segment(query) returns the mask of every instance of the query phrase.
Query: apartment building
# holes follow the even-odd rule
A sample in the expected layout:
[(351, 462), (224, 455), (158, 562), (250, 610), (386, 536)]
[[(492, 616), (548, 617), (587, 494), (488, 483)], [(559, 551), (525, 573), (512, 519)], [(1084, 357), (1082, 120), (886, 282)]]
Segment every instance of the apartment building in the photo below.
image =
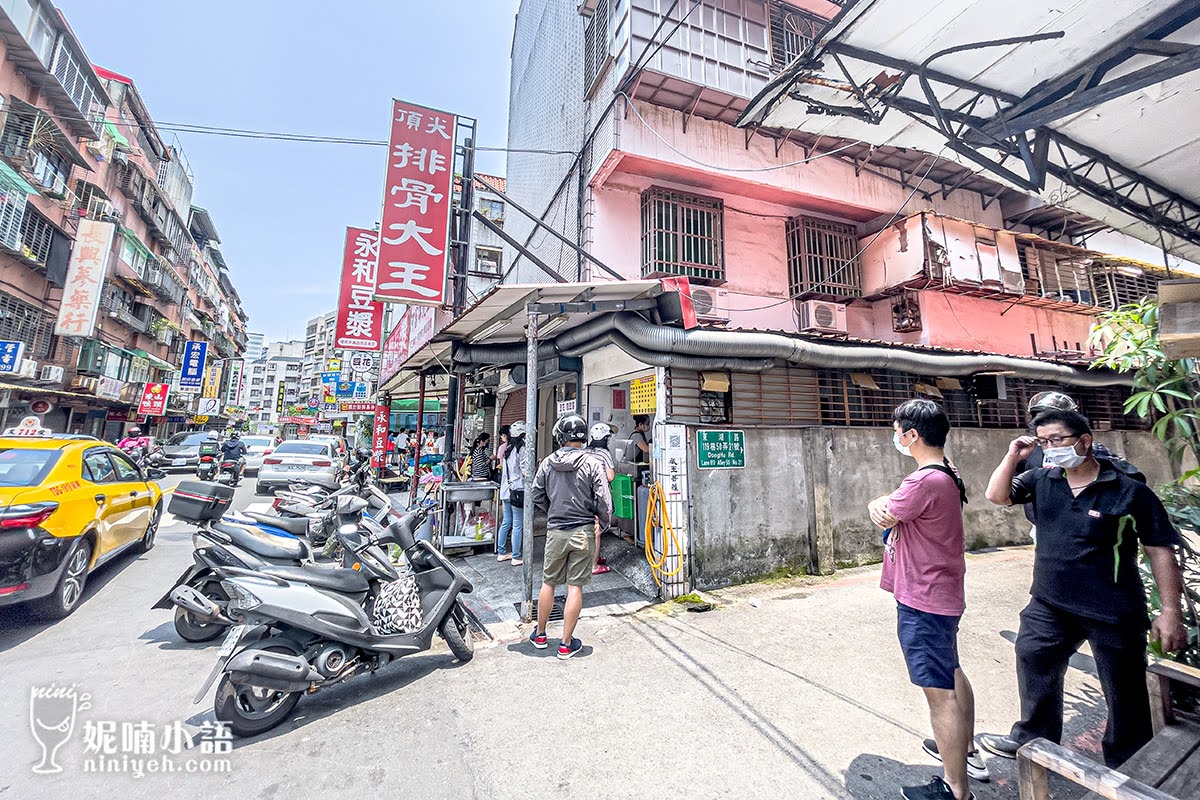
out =
[(287, 406), (295, 406), (300, 400), (305, 341), (292, 340), (283, 342), (270, 342), (261, 347), (259, 358), (250, 358), (247, 352), (247, 374), (246, 411), (248, 424), (251, 430), (261, 433), (276, 433), (279, 429), (279, 417), (286, 415)]
[[(23, 414), (36, 402), (51, 409), (42, 415), (48, 427), (113, 437), (135, 414), (145, 382), (172, 382), (185, 341), (190, 338), (209, 341), (227, 357), (235, 357), (244, 345), (246, 315), (222, 261), (213, 258), (195, 237), (192, 175), (180, 146), (160, 136), (132, 78), (94, 65), (58, 10), (47, 0), (0, 0), (0, 338), (21, 350), (18, 358), (0, 368), (6, 417)], [(161, 434), (185, 422), (189, 409), (183, 396), (173, 398), (168, 415), (148, 422)]]
[[(1098, 429), (1116, 432), (1165, 478), (1170, 471), (1139, 420), (1122, 413), (1127, 391), (1118, 377), (1086, 372), (1089, 334), (1097, 314), (1153, 292), (1167, 272), (1144, 256), (1145, 248), (1085, 216), (1022, 194), (938, 155), (829, 140), (803, 132), (734, 126), (750, 101), (817, 36), (841, 5), (818, 0), (522, 0), (516, 20), (511, 67), (506, 194), (629, 282), (687, 278), (701, 333), (614, 319), (616, 345), (577, 342), (539, 368), (539, 410), (543, 423), (561, 408), (577, 408), (629, 431), (632, 393), (649, 385), (656, 424), (687, 432), (669, 470), (664, 455), (654, 472), (690, 495), (696, 585), (715, 585), (793, 562), (817, 570), (878, 555), (878, 537), (861, 518), (866, 495), (899, 475), (864, 472), (858, 459), (876, 465), (890, 449), (891, 409), (919, 395), (942, 402), (960, 435), (959, 446), (985, 464), (1002, 451), (1004, 437), (1025, 425), (1025, 403), (1037, 391), (1053, 388), (1073, 393)], [(505, 247), (507, 282), (613, 284), (606, 271), (520, 215), (510, 214), (504, 227), (556, 275)], [(695, 430), (737, 429), (747, 469), (727, 471), (697, 464)], [(1020, 541), (1020, 525), (980, 515), (980, 543)], [(502, 421), (524, 416), (524, 391), (498, 373)], [(494, 365), (514, 351), (459, 349), (458, 361)], [(556, 332), (575, 323), (563, 316)]]

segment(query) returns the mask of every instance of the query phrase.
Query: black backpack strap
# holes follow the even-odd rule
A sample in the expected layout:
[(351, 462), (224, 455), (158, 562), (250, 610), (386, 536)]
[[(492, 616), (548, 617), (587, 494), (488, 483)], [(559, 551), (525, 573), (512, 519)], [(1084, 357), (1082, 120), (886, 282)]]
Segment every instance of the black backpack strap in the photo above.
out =
[(969, 502), (964, 483), (960, 477), (949, 465), (948, 460), (941, 464), (933, 464), (922, 467), (919, 469), (932, 469), (946, 474), (952, 478), (959, 490), (961, 504), (965, 505)]

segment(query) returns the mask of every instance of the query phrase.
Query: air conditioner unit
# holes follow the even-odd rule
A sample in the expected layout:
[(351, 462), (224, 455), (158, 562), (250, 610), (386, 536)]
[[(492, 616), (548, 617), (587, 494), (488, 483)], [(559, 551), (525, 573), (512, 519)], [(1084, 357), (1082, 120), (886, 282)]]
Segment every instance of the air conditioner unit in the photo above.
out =
[(847, 333), (846, 306), (828, 302), (816, 300), (806, 300), (797, 302), (797, 309), (799, 316), (799, 327), (801, 331), (813, 331), (831, 333)]
[(38, 373), (38, 362), (28, 359), (22, 359), (18, 367), (16, 376), (21, 378), (34, 379)]
[(66, 372), (62, 366), (46, 365), (41, 368), (39, 375), (39, 381), (46, 383), (60, 383), (63, 379)]
[(729, 321), (728, 291), (721, 289), (700, 288), (693, 285), (691, 289), (691, 295), (697, 318), (702, 321)]

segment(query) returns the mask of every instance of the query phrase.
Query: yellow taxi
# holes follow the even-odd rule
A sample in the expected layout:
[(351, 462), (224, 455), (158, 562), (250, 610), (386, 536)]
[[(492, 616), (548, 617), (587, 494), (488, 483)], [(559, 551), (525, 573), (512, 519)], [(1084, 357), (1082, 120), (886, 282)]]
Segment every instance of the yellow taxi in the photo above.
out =
[(36, 418), (26, 418), (20, 425), (0, 433), (0, 606), (29, 602), (44, 617), (61, 618), (71, 613), (81, 602), (89, 572), (129, 547), (143, 552), (152, 548), (163, 510), (163, 490), (153, 481), (164, 476), (159, 470), (142, 470), (120, 450), (92, 438), (57, 436), (44, 429)]

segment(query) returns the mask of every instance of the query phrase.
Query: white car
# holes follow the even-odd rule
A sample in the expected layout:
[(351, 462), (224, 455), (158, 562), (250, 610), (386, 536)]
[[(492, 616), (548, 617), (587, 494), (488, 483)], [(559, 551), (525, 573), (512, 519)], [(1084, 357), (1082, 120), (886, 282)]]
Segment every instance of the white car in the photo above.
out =
[(247, 446), (247, 453), (245, 457), (245, 470), (247, 475), (257, 475), (261, 466), (264, 457), (272, 452), (275, 445), (275, 438), (268, 436), (242, 436), (241, 441)]
[(274, 488), (283, 487), (297, 481), (307, 481), (329, 489), (336, 489), (339, 485), (340, 463), (334, 453), (334, 444), (322, 441), (289, 440), (280, 444), (264, 457), (256, 478), (256, 492), (263, 495)]

